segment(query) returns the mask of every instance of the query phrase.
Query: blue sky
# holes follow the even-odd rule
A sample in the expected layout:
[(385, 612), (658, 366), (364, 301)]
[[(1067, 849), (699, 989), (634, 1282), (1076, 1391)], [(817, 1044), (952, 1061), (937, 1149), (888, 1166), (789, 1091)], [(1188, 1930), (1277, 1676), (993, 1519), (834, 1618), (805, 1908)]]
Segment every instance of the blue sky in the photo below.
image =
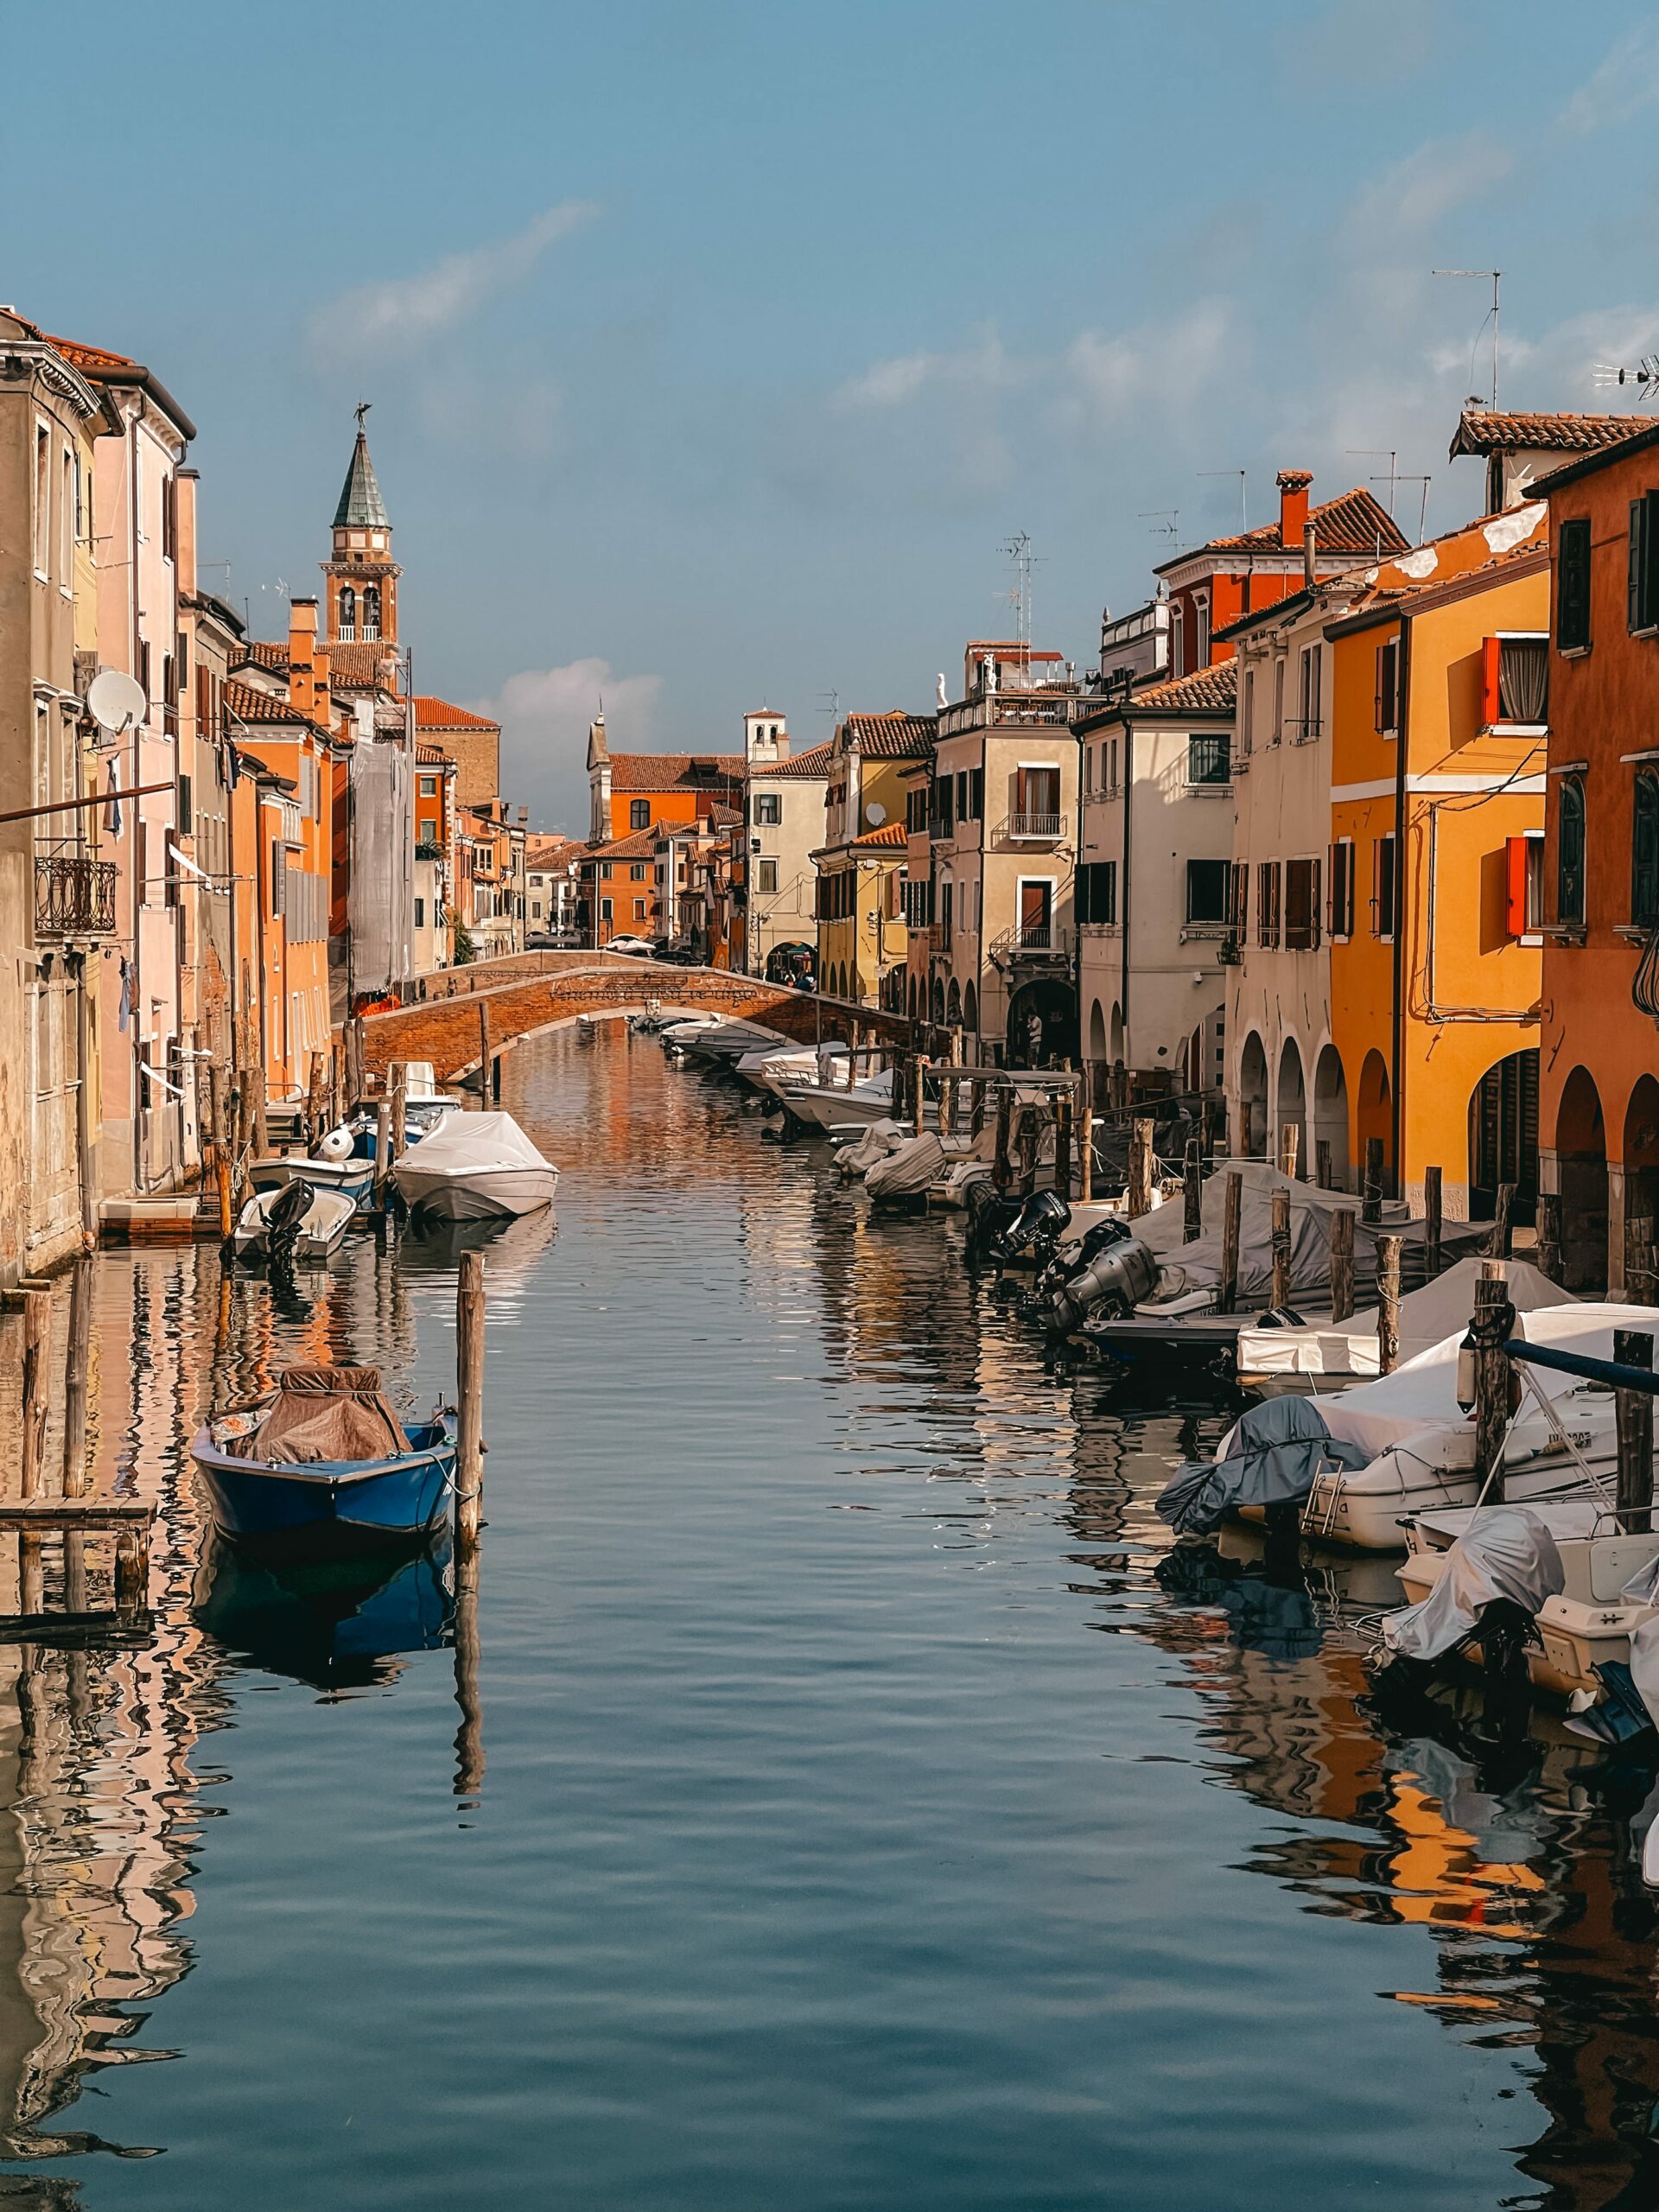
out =
[(602, 687), (614, 743), (725, 750), (748, 705), (781, 706), (799, 744), (829, 734), (828, 694), (849, 708), (925, 707), (967, 639), (1007, 626), (1010, 535), (1034, 540), (1037, 641), (1090, 658), (1103, 603), (1134, 605), (1171, 545), (1144, 513), (1178, 507), (1183, 543), (1232, 523), (1243, 468), (1251, 521), (1268, 518), (1277, 467), (1312, 467), (1317, 499), (1388, 467), (1349, 448), (1398, 449), (1402, 474), (1430, 474), (1429, 528), (1474, 512), (1480, 470), (1445, 458), (1461, 396), (1485, 388), (1482, 286), (1430, 276), (1433, 266), (1503, 267), (1505, 404), (1595, 408), (1592, 364), (1659, 349), (1659, 13), (1471, 0), (1023, 0), (563, 4), (118, 8), (4, 0), (0, 23), (10, 82), (0, 160), (0, 296), (48, 326), (145, 359), (198, 420), (204, 553), (264, 635), (280, 628), (283, 588), (313, 590), (360, 397), (404, 568), (401, 616), (420, 688), (503, 709), (508, 785), (543, 823), (582, 823), (584, 724)]

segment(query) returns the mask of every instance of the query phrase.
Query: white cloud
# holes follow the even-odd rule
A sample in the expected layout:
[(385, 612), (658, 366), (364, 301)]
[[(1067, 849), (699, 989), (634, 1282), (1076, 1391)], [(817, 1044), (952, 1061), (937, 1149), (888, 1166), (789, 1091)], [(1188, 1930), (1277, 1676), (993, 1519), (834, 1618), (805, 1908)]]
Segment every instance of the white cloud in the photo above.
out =
[(447, 257), (415, 276), (372, 283), (350, 290), (317, 311), (310, 323), (313, 349), (323, 362), (340, 365), (359, 362), (439, 334), (475, 313), (489, 299), (522, 282), (550, 249), (588, 220), (596, 210), (588, 203), (570, 200), (544, 211), (514, 236)]
[(511, 801), (530, 806), (533, 825), (546, 828), (560, 823), (574, 835), (586, 835), (588, 808), (585, 761), (588, 724), (603, 704), (609, 744), (613, 750), (647, 749), (664, 679), (655, 675), (616, 676), (608, 660), (591, 656), (555, 668), (523, 671), (509, 677), (493, 698), (469, 702), (474, 710), (498, 719), (503, 728), (502, 787)]
[(1616, 43), (1588, 79), (1570, 96), (1555, 120), (1556, 132), (1567, 137), (1581, 137), (1622, 124), (1659, 100), (1659, 29), (1649, 26), (1634, 29)]
[(1132, 415), (1138, 422), (1183, 408), (1218, 376), (1239, 368), (1239, 341), (1230, 302), (1217, 297), (1198, 302), (1168, 319), (1150, 321), (1121, 334), (1084, 329), (1071, 341), (1056, 366), (1060, 390), (1057, 416), (1079, 429), (1111, 427)]
[(1421, 236), (1456, 207), (1495, 188), (1514, 167), (1510, 152), (1478, 130), (1459, 137), (1429, 142), (1393, 165), (1358, 196), (1346, 226), (1351, 239), (1363, 245), (1384, 244), (1395, 251), (1403, 238)]
[(948, 387), (964, 391), (992, 391), (1020, 379), (1023, 369), (1009, 360), (997, 332), (989, 326), (982, 331), (976, 344), (956, 352), (921, 352), (879, 362), (841, 386), (835, 396), (838, 405), (851, 410), (885, 410), (902, 406), (920, 395), (927, 387)]

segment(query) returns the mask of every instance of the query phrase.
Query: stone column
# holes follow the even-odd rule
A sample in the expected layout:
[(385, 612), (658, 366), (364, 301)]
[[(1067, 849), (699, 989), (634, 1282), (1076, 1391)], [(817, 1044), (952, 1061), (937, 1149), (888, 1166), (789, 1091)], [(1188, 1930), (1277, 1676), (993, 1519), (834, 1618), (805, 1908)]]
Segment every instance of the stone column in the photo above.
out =
[(1624, 1300), (1626, 1278), (1626, 1186), (1624, 1166), (1609, 1160), (1606, 1168), (1607, 1203), (1606, 1223), (1607, 1251), (1606, 1269), (1606, 1296), (1610, 1302)]

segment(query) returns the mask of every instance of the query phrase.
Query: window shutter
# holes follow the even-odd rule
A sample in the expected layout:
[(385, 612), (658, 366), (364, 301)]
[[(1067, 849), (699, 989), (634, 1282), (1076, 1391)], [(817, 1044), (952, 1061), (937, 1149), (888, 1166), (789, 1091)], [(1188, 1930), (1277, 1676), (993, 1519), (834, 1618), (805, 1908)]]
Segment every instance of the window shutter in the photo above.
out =
[(194, 823), (192, 778), (187, 774), (181, 774), (178, 779), (178, 830), (181, 835), (192, 835)]
[(1321, 860), (1315, 855), (1307, 864), (1310, 873), (1310, 886), (1308, 904), (1309, 921), (1309, 939), (1311, 945), (1317, 948), (1321, 940)]
[(1649, 491), (1642, 501), (1643, 509), (1641, 594), (1642, 620), (1643, 628), (1659, 626), (1659, 493)]
[(1591, 526), (1587, 518), (1571, 518), (1561, 523), (1558, 537), (1557, 645), (1562, 651), (1585, 650), (1591, 644)]
[(1637, 776), (1633, 796), (1631, 923), (1639, 927), (1651, 927), (1659, 921), (1659, 779), (1645, 774)]
[(1518, 938), (1527, 933), (1527, 875), (1529, 840), (1523, 836), (1511, 836), (1505, 839), (1506, 928), (1510, 937)]
[(1644, 543), (1648, 511), (1644, 498), (1630, 501), (1629, 510), (1629, 537), (1627, 556), (1627, 627), (1633, 632), (1644, 626), (1643, 585), (1646, 567)]
[(1489, 728), (1503, 720), (1500, 689), (1501, 640), (1494, 635), (1483, 639), (1482, 645), (1481, 728)]

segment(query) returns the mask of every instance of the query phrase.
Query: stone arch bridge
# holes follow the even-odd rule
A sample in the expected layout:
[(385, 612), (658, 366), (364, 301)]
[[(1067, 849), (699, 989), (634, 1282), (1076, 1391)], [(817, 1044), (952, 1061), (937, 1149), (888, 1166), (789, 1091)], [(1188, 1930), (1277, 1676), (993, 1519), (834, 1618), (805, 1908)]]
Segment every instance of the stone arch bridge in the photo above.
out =
[(477, 1072), (486, 1053), (493, 1058), (528, 1037), (574, 1023), (580, 1016), (621, 1019), (657, 1000), (665, 1010), (714, 1012), (755, 1022), (804, 1043), (837, 1039), (849, 1042), (856, 1022), (861, 1040), (908, 1048), (912, 1033), (905, 1017), (794, 990), (729, 971), (663, 963), (628, 956), (583, 951), (531, 953), (434, 974), (422, 980), (423, 996), (402, 1007), (369, 1014), (364, 1020), (364, 1070), (383, 1081), (391, 1063), (429, 1060), (441, 1084)]

